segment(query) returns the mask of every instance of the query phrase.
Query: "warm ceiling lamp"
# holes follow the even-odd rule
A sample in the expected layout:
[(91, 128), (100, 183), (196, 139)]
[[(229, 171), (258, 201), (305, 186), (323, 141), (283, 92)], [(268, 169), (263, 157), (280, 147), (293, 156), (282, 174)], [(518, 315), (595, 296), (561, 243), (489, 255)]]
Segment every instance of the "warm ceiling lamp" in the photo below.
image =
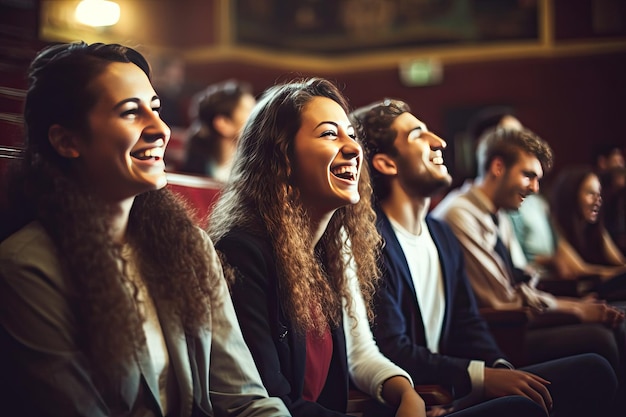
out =
[(120, 8), (118, 4), (112, 1), (104, 0), (82, 0), (78, 5), (75, 12), (75, 16), (78, 21), (83, 24), (95, 27), (111, 26), (117, 23), (120, 17)]

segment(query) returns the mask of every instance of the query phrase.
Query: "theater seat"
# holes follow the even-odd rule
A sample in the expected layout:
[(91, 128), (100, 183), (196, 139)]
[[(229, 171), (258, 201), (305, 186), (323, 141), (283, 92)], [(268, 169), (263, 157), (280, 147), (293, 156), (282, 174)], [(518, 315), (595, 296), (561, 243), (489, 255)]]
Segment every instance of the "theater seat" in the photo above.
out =
[[(166, 174), (168, 182), (168, 188), (173, 192), (182, 198), (190, 209), (192, 216), (201, 227), (206, 227), (206, 219), (218, 196), (223, 184), (209, 178), (204, 177), (178, 173), (169, 172)], [(0, 206), (4, 205), (6, 196), (5, 183), (5, 174), (10, 161), (21, 157), (22, 149), (17, 147), (9, 146), (0, 146)]]
[(537, 288), (543, 291), (548, 292), (556, 296), (579, 298), (589, 294), (601, 281), (600, 277), (588, 275), (590, 276), (582, 276), (575, 279), (566, 279), (558, 277), (547, 278), (543, 278), (537, 283)]
[(554, 311), (548, 310), (544, 312), (532, 314), (528, 308), (524, 308), (509, 310), (498, 310), (484, 307), (479, 310), (481, 315), (487, 323), (492, 334), (498, 345), (516, 367), (521, 367), (529, 364), (528, 355), (526, 348), (526, 335), (528, 330), (535, 329), (561, 326), (581, 323), (581, 320), (573, 314), (559, 311)]
[(19, 148), (11, 146), (0, 146), (0, 208), (4, 208), (6, 201), (7, 195), (5, 179), (6, 181), (6, 173), (8, 166), (11, 161), (21, 157), (22, 150)]
[(169, 172), (166, 174), (168, 182), (168, 188), (174, 193), (180, 196), (187, 204), (190, 209), (190, 214), (200, 227), (205, 228), (207, 225), (207, 218), (212, 208), (218, 197), (223, 184), (215, 180), (206, 177), (179, 173)]

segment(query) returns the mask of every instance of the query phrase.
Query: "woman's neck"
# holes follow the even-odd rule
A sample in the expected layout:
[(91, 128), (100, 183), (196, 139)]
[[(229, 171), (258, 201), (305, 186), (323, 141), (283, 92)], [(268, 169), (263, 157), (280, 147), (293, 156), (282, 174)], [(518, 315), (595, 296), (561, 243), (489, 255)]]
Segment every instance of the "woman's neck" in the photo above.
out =
[(221, 166), (229, 163), (232, 159), (236, 150), (236, 141), (232, 138), (221, 137), (219, 143), (215, 157), (217, 164)]
[(126, 231), (127, 229), (130, 211), (132, 207), (134, 201), (134, 197), (114, 204), (113, 205), (115, 212), (113, 217), (111, 226), (112, 230), (111, 235), (115, 243), (124, 243), (126, 239)]
[(325, 231), (334, 213), (334, 211), (316, 216), (312, 216), (309, 224), (312, 238), (311, 245), (311, 250), (313, 250), (321, 238)]

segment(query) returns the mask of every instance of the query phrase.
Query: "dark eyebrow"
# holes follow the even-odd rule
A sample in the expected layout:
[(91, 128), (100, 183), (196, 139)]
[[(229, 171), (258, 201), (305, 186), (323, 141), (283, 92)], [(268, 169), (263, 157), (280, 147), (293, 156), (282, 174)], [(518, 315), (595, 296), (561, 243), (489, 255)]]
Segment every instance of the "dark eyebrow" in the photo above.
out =
[(538, 175), (536, 172), (528, 170), (523, 170), (525, 171), (522, 171), (524, 175), (531, 178), (535, 178), (539, 176)]
[[(136, 98), (129, 98), (121, 101), (114, 106), (114, 109), (116, 109), (122, 106), (127, 103), (131, 102), (137, 104), (140, 102), (140, 99)], [(152, 102), (156, 100), (160, 100), (160, 98), (156, 95), (151, 98), (150, 102)]]
[[(315, 126), (314, 130), (325, 124), (330, 124), (336, 127), (337, 128), (339, 128), (339, 124), (335, 122), (331, 121), (322, 121), (316, 126)], [(348, 124), (346, 127), (346, 129), (350, 129), (350, 128), (354, 129), (353, 125), (352, 124)]]

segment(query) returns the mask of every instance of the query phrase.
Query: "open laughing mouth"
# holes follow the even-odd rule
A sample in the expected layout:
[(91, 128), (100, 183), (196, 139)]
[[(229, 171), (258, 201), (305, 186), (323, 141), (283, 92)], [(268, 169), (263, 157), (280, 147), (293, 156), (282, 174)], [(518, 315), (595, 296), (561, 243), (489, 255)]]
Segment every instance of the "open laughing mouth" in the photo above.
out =
[(444, 160), (442, 156), (440, 155), (434, 155), (429, 161), (435, 165), (442, 165), (444, 164)]
[(437, 165), (443, 165), (444, 163), (443, 155), (441, 150), (437, 149), (438, 150), (432, 150), (431, 153), (429, 160), (432, 164)]
[(351, 181), (356, 181), (358, 173), (358, 168), (354, 165), (344, 165), (331, 168), (331, 173), (336, 177), (344, 180)]
[(154, 148), (150, 148), (142, 149), (135, 151), (131, 153), (131, 157), (142, 161), (146, 161), (150, 160), (159, 161), (163, 159), (164, 155), (164, 148), (160, 147), (156, 147)]

